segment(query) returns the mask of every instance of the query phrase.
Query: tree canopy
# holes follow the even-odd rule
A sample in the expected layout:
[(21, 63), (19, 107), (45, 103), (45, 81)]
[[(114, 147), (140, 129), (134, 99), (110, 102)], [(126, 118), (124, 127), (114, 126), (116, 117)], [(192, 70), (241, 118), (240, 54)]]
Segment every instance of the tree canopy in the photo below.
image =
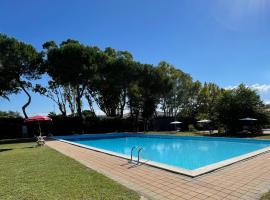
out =
[(6, 111), (0, 111), (0, 118), (21, 118), (21, 117), (20, 113), (11, 111), (4, 112)]
[[(28, 97), (28, 101), (22, 108), (25, 117), (27, 118), (26, 108), (31, 102), (30, 89), (52, 100), (57, 106), (63, 116), (71, 115), (80, 117), (87, 116), (96, 116), (94, 106), (98, 107), (109, 117), (123, 119), (126, 111), (136, 128), (139, 121), (143, 121), (146, 128), (150, 119), (157, 115), (160, 110), (164, 117), (185, 119), (189, 124), (201, 119), (208, 119), (232, 132), (239, 126), (239, 118), (250, 117), (259, 119), (261, 125), (267, 123), (269, 110), (262, 101), (256, 91), (242, 85), (235, 89), (226, 90), (213, 83), (201, 83), (180, 69), (165, 61), (161, 61), (157, 66), (136, 61), (130, 52), (123, 50), (116, 50), (110, 46), (102, 50), (95, 46), (85, 45), (74, 39), (68, 39), (58, 44), (54, 41), (48, 41), (43, 44), (43, 49), (40, 53), (31, 45), (17, 40), (0, 33), (0, 97), (7, 98), (13, 93), (24, 92)], [(34, 81), (45, 74), (47, 78), (47, 84), (40, 84), (32, 85)], [(84, 110), (83, 102), (88, 102), (89, 110)]]
[(36, 51), (32, 45), (19, 41), (14, 38), (6, 36), (7, 35), (0, 34), (0, 95), (7, 98), (8, 94), (15, 93), (22, 91), (27, 95), (28, 99), (25, 105), (22, 106), (23, 113), (26, 118), (28, 117), (26, 111), (27, 106), (31, 103), (31, 97), (27, 89), (32, 87), (31, 81), (39, 78), (41, 74), (40, 68), (42, 61), (42, 57), (40, 53)]
[(91, 84), (92, 77), (94, 77), (98, 64), (102, 62), (102, 56), (98, 48), (94, 47), (85, 46), (76, 41), (70, 39), (63, 42), (58, 47), (54, 42), (46, 43), (42, 46), (47, 48), (47, 58), (46, 62), (47, 70), (48, 74), (52, 77), (53, 80), (62, 85), (70, 85), (75, 88), (76, 94), (76, 104), (78, 116), (82, 118), (81, 100), (83, 96), (87, 86)]
[(227, 132), (233, 132), (237, 130), (241, 124), (239, 119), (250, 117), (248, 118), (253, 118), (258, 119), (257, 125), (261, 125), (267, 122), (268, 118), (267, 114), (265, 110), (265, 106), (261, 100), (259, 95), (253, 90), (247, 87), (243, 83), (234, 89), (225, 90), (222, 94), (217, 100), (215, 107), (215, 112), (217, 121), (226, 128)]

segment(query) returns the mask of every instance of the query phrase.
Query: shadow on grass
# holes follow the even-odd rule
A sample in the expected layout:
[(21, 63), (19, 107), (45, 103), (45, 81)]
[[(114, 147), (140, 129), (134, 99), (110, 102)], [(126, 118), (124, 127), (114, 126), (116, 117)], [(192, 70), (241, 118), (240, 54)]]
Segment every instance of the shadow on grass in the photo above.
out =
[(0, 152), (3, 152), (12, 150), (14, 149), (0, 149)]
[(30, 146), (26, 147), (22, 147), (21, 149), (28, 149), (35, 148), (35, 146)]

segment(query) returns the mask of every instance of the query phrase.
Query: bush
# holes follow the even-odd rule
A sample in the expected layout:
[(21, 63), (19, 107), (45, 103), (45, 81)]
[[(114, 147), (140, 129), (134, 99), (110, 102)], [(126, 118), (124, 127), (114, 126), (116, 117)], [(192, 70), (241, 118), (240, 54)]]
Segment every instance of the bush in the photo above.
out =
[(0, 118), (0, 139), (9, 139), (18, 138), (22, 137), (22, 129), (23, 119), (21, 118)]
[[(220, 125), (223, 125), (227, 133), (235, 133), (241, 131), (244, 125), (248, 125), (251, 127), (251, 131), (254, 133), (260, 132), (260, 131), (264, 124), (267, 124), (269, 121), (269, 112), (265, 112), (265, 107), (259, 96), (256, 92), (242, 84), (238, 88), (230, 90), (226, 90), (217, 101), (215, 108), (216, 116), (215, 116), (218, 121)], [(247, 124), (242, 124), (244, 123), (238, 119), (249, 117), (258, 119), (256, 122)]]
[[(90, 117), (86, 117), (82, 120), (77, 117), (71, 117), (55, 116), (51, 115), (52, 122), (42, 122), (40, 123), (42, 131), (42, 135), (47, 135), (51, 134), (56, 135), (68, 135), (72, 134), (93, 133), (119, 132), (131, 132), (137, 130), (133, 123), (131, 119), (110, 118), (104, 117), (105, 118)], [(39, 134), (38, 124), (34, 122), (25, 124), (22, 118), (0, 118), (0, 139), (10, 139), (26, 137), (32, 137)], [(22, 136), (22, 126), (27, 125), (28, 135)], [(139, 131), (143, 131), (143, 126), (142, 122), (139, 122)]]
[(194, 132), (198, 130), (194, 127), (194, 125), (193, 124), (189, 124), (188, 126), (188, 130), (191, 132)]

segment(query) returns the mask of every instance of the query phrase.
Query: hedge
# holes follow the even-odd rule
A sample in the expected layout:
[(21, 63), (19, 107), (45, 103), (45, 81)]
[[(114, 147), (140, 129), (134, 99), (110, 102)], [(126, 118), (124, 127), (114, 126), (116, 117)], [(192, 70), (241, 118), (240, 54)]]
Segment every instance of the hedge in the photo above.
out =
[[(139, 122), (138, 129), (135, 126), (135, 125), (131, 119), (109, 118), (101, 118), (93, 117), (85, 118), (81, 120), (77, 117), (67, 117), (57, 116), (52, 118), (52, 122), (41, 122), (42, 135), (50, 135), (48, 134), (57, 135), (65, 135), (87, 133), (95, 133), (118, 132), (124, 132), (126, 131), (131, 132), (136, 130), (141, 131), (143, 130), (143, 126), (142, 122)], [(0, 139), (9, 139), (29, 137), (33, 137), (39, 134), (38, 124), (36, 122), (30, 123), (24, 123), (24, 120), (21, 118), (0, 118)], [(23, 136), (22, 131), (22, 127), (27, 125), (28, 134)]]

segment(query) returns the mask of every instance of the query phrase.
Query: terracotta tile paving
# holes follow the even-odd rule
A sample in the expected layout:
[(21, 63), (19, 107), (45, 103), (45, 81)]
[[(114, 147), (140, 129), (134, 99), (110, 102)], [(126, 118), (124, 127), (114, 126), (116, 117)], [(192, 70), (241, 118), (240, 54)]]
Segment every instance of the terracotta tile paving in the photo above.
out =
[(48, 141), (46, 145), (74, 159), (88, 167), (93, 169), (128, 187), (136, 191), (148, 199), (155, 199), (159, 200), (166, 199), (172, 200), (176, 199), (183, 200), (201, 200), (205, 199), (210, 200), (218, 200), (222, 199), (231, 200), (237, 199), (246, 200), (250, 200), (259, 199), (262, 194), (270, 190), (270, 153), (265, 153), (250, 159), (240, 162), (234, 164), (204, 175), (193, 178), (145, 165), (135, 166), (129, 163), (124, 159), (98, 152), (83, 148), (73, 145), (58, 141)]

